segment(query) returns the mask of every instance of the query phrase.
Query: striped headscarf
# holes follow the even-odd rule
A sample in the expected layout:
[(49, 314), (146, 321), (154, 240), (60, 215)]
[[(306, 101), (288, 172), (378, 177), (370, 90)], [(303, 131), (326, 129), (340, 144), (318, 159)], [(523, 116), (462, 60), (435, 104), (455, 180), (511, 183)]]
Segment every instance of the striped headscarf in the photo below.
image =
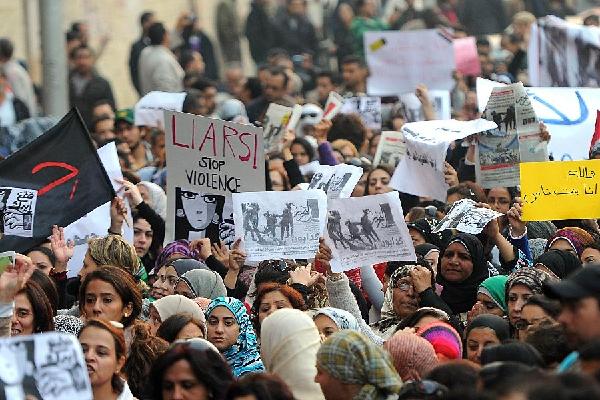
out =
[(317, 367), (344, 383), (362, 385), (360, 392), (355, 397), (356, 399), (373, 400), (384, 399), (391, 395), (397, 395), (402, 387), (402, 382), (395, 368), (389, 355), (382, 347), (374, 344), (364, 336), (352, 330), (342, 330), (329, 337), (321, 346), (317, 354)]
[(265, 370), (263, 363), (260, 357), (256, 335), (253, 329), (249, 316), (247, 315), (245, 306), (240, 300), (229, 297), (219, 297), (211, 301), (205, 313), (207, 321), (214, 310), (214, 309), (221, 306), (227, 308), (234, 316), (239, 326), (239, 334), (236, 343), (226, 350), (223, 353), (232, 370), (235, 377), (239, 377), (247, 373), (257, 372), (261, 372)]

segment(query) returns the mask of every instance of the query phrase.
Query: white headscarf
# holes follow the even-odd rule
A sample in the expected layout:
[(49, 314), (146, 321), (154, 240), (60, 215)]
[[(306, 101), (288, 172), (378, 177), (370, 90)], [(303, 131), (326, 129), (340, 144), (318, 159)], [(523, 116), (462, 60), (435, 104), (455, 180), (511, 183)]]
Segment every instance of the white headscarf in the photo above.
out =
[(158, 185), (154, 183), (146, 181), (142, 181), (137, 184), (143, 186), (147, 189), (149, 194), (148, 205), (159, 215), (166, 221), (167, 201), (167, 197), (165, 193), (162, 188)]
[(307, 400), (324, 399), (320, 386), (313, 381), (316, 374), (316, 355), (321, 343), (319, 333), (316, 326), (310, 317), (302, 311), (294, 309), (281, 309), (266, 318), (261, 325), (261, 357), (268, 372), (277, 374), (288, 385), (297, 400)]

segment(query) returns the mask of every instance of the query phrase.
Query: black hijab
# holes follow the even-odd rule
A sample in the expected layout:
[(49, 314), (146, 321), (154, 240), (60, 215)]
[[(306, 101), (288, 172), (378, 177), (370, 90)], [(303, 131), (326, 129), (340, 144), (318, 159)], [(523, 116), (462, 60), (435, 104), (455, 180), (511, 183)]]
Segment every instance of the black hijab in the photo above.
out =
[(470, 331), (476, 328), (487, 328), (492, 329), (495, 333), (499, 341), (502, 342), (505, 340), (510, 338), (510, 329), (508, 321), (503, 318), (496, 315), (490, 314), (482, 314), (473, 319), (466, 329), (465, 336), (468, 337)]
[(573, 253), (561, 250), (549, 250), (541, 255), (535, 260), (534, 265), (538, 264), (542, 264), (556, 275), (557, 278), (562, 279), (579, 269), (582, 268), (581, 260), (576, 256)]
[[(488, 265), (484, 255), (484, 249), (482, 244), (476, 236), (461, 232), (454, 236), (440, 253), (440, 261), (438, 264), (437, 282), (443, 286), (441, 297), (455, 314), (457, 314), (469, 311), (476, 302), (478, 287), (483, 281), (489, 277)], [(467, 250), (471, 257), (473, 268), (471, 275), (461, 282), (451, 282), (446, 280), (442, 274), (441, 269), (444, 254), (447, 247), (453, 243), (458, 243), (463, 245)]]
[(437, 246), (433, 244), (427, 243), (426, 243), (415, 246), (415, 253), (420, 256), (424, 258), (432, 251), (437, 251), (438, 253), (441, 249)]

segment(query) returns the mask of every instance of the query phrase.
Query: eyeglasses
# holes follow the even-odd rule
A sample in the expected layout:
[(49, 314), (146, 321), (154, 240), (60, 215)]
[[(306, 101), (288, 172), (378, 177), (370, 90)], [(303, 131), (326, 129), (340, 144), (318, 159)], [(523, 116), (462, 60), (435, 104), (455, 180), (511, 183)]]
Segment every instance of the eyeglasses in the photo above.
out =
[(417, 398), (440, 399), (449, 392), (448, 387), (431, 380), (421, 380), (417, 381), (409, 381), (405, 382), (400, 391), (398, 396), (398, 400), (405, 400)]
[(404, 292), (408, 292), (413, 287), (412, 283), (402, 282), (397, 282), (393, 287), (398, 289)]

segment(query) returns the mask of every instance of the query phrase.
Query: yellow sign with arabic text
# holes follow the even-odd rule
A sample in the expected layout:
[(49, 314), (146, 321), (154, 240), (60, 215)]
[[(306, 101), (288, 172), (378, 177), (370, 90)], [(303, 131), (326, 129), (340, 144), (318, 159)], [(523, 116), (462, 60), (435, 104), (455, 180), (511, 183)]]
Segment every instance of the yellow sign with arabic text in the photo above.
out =
[(523, 220), (530, 221), (537, 221), (575, 219), (600, 218), (600, 160), (585, 160), (581, 161), (557, 161), (520, 163), (521, 196), (523, 203)]

